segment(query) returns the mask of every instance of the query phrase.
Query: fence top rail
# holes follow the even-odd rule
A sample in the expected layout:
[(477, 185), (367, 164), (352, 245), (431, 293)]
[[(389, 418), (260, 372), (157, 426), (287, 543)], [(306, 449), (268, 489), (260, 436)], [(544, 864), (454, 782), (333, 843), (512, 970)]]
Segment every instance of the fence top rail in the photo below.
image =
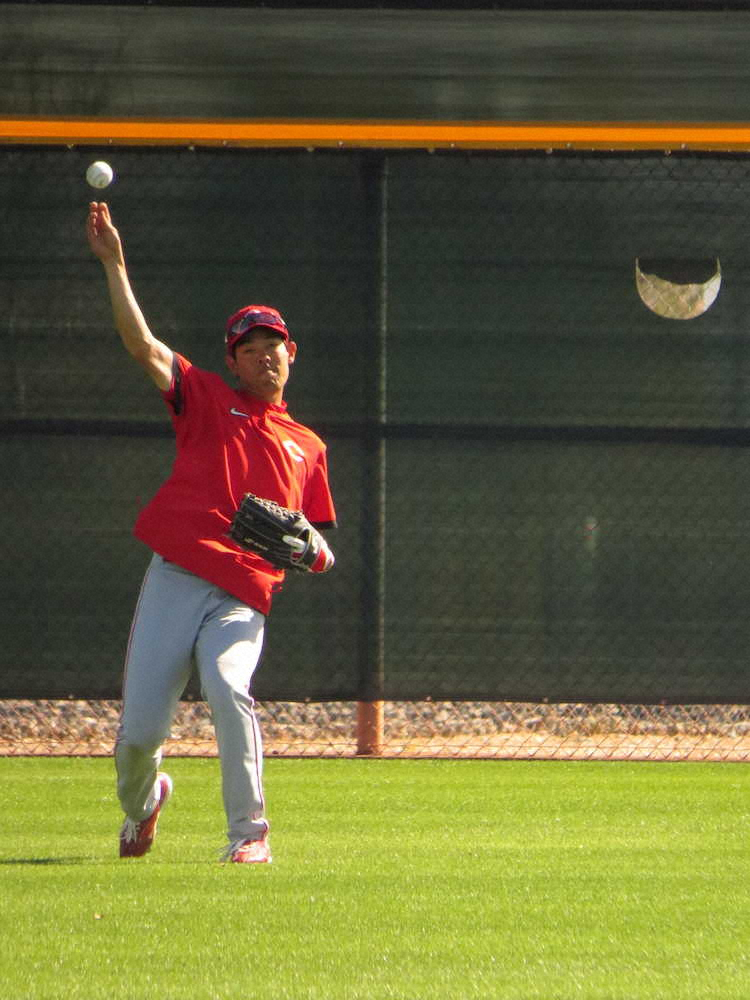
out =
[(423, 149), (546, 150), (565, 149), (622, 151), (633, 150), (705, 150), (719, 152), (750, 152), (750, 123), (694, 122), (652, 123), (584, 122), (544, 122), (360, 120), (244, 120), (101, 118), (1, 118), (0, 123), (0, 144), (188, 146), (236, 147), (358, 148)]

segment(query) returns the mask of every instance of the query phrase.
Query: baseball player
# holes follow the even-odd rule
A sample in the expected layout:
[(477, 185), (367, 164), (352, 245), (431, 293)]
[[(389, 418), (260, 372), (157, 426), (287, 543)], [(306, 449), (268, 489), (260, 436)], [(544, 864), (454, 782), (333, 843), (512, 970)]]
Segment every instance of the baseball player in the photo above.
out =
[[(157, 386), (170, 412), (176, 437), (176, 457), (171, 474), (137, 518), (134, 534), (153, 551), (135, 610), (126, 656), (122, 712), (115, 748), (118, 796), (126, 817), (120, 833), (120, 857), (141, 857), (152, 847), (160, 812), (173, 792), (170, 777), (159, 770), (163, 745), (194, 663), (212, 715), (220, 758), (228, 838), (224, 859), (237, 863), (271, 862), (262, 783), (262, 748), (249, 686), (261, 652), (265, 623), (274, 593), (281, 588), (285, 572), (256, 554), (239, 547), (227, 534), (233, 513), (247, 491), (305, 514), (314, 530), (335, 526), (335, 512), (328, 482), (325, 445), (311, 430), (291, 419), (282, 395), (298, 350), (277, 310), (260, 305), (245, 306), (227, 320), (225, 339), (226, 364), (237, 385), (233, 389), (217, 374), (201, 370), (153, 336), (135, 298), (128, 278), (122, 243), (105, 203), (91, 202), (87, 222), (88, 245), (104, 267), (116, 328), (126, 349)], [(321, 557), (306, 569), (316, 572), (330, 568), (333, 557), (321, 537)]]

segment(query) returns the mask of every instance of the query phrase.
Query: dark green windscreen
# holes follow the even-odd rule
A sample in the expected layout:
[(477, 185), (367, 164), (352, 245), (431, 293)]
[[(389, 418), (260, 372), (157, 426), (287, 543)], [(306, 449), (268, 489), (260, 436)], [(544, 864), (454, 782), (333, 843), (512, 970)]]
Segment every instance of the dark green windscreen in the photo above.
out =
[[(750, 160), (732, 155), (381, 153), (37, 149), (0, 150), (0, 193), (7, 212), (1, 232), (0, 451), (6, 517), (0, 697), (117, 697), (129, 622), (149, 553), (130, 536), (134, 516), (169, 471), (173, 448), (166, 411), (152, 387), (122, 352), (112, 328), (103, 276), (84, 243), (85, 165), (96, 157), (112, 161), (118, 178), (106, 195), (123, 236), (134, 287), (155, 334), (202, 366), (221, 372), (224, 317), (248, 301), (268, 302), (282, 309), (300, 349), (288, 395), (291, 413), (326, 437), (340, 528), (330, 537), (339, 562), (328, 578), (291, 580), (275, 603), (255, 693), (266, 699), (354, 699), (365, 690), (375, 588), (366, 552), (379, 501), (371, 492), (372, 441), (385, 440), (384, 646), (382, 695), (390, 699), (451, 698), (615, 702), (742, 702), (747, 696), (748, 304)], [(700, 283), (717, 272), (721, 284), (713, 304), (693, 319), (667, 319), (647, 308), (636, 287), (636, 260)], [(386, 421), (375, 419), (381, 377)], [(377, 176), (385, 176), (385, 198), (372, 191)]]

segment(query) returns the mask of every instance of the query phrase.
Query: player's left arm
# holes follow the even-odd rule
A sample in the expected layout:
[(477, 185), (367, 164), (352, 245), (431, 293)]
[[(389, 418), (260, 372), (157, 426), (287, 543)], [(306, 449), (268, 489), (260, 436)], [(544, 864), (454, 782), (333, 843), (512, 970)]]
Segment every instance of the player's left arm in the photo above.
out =
[(319, 453), (305, 486), (302, 506), (303, 512), (312, 525), (319, 531), (333, 529), (337, 527), (336, 513), (329, 482), (326, 450), (324, 446)]
[(322, 445), (305, 488), (303, 503), (303, 511), (309, 523), (312, 534), (311, 547), (317, 554), (315, 560), (308, 567), (309, 571), (315, 573), (328, 572), (335, 565), (335, 556), (322, 531), (337, 528), (336, 514), (329, 484), (326, 449)]

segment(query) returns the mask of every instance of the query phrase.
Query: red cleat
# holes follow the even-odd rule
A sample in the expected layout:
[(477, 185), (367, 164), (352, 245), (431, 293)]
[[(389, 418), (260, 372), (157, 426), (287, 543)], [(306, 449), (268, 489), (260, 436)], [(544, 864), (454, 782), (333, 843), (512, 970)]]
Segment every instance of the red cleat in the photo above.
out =
[(172, 793), (172, 781), (166, 773), (158, 772), (155, 791), (159, 796), (155, 808), (147, 818), (139, 822), (126, 818), (120, 833), (120, 857), (140, 857), (144, 855), (150, 850), (155, 838), (160, 811), (168, 800)]
[(270, 863), (272, 859), (267, 838), (256, 840), (247, 840), (233, 843), (227, 850), (224, 859), (235, 863)]

